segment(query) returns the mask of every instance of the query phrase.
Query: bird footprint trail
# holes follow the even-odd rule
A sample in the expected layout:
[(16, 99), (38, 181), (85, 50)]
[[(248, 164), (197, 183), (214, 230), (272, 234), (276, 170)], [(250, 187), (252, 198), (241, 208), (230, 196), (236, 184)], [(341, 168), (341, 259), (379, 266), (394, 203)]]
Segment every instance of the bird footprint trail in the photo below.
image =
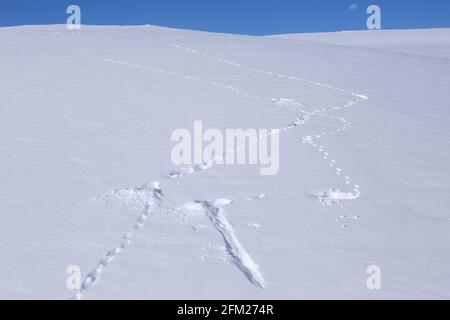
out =
[[(149, 215), (155, 212), (162, 207), (163, 199), (163, 193), (158, 182), (153, 182), (153, 183), (129, 189), (115, 190), (103, 196), (100, 199), (107, 202), (113, 202), (121, 206), (129, 206), (143, 210), (137, 219), (133, 229), (135, 231), (143, 227)], [(91, 271), (88, 274), (82, 283), (81, 287), (72, 299), (76, 300), (81, 300), (85, 292), (97, 284), (100, 278), (112, 261), (130, 245), (133, 236), (133, 232), (130, 232), (123, 236), (122, 240), (118, 246), (105, 254), (95, 268)]]
[[(323, 145), (319, 144), (315, 141), (326, 136), (332, 136), (337, 135), (345, 131), (349, 128), (351, 123), (346, 119), (342, 117), (338, 117), (322, 113), (318, 113), (324, 110), (316, 110), (317, 116), (326, 117), (332, 120), (336, 120), (342, 123), (342, 125), (333, 131), (329, 132), (322, 132), (313, 136), (307, 136), (302, 138), (302, 142), (309, 145), (322, 155), (323, 160), (328, 161), (329, 167), (335, 169), (335, 174), (340, 177), (343, 177), (345, 185), (352, 186), (352, 179), (347, 175), (345, 175), (343, 169), (337, 166), (337, 161), (333, 159), (329, 160), (330, 154)], [(358, 199), (361, 195), (360, 186), (354, 183), (352, 192), (343, 192), (338, 189), (331, 189), (320, 194), (318, 198), (321, 203), (328, 206), (339, 202)], [(355, 105), (361, 101), (369, 99), (365, 96), (355, 94), (355, 98), (343, 106), (330, 108), (329, 111), (345, 109)]]
[[(322, 132), (314, 136), (303, 137), (302, 141), (310, 145), (322, 154), (323, 160), (328, 160), (330, 155), (323, 146), (314, 141), (329, 135), (336, 135), (348, 129), (351, 123), (344, 118), (332, 116), (328, 113), (351, 107), (368, 98), (350, 91), (319, 82), (288, 75), (279, 74), (264, 70), (246, 66), (229, 60), (202, 53), (190, 48), (185, 48), (175, 44), (169, 46), (188, 51), (194, 54), (212, 59), (233, 66), (272, 77), (281, 78), (303, 82), (349, 95), (353, 98), (344, 105), (331, 108), (316, 109), (312, 111), (306, 111), (306, 107), (300, 102), (287, 98), (278, 98), (257, 96), (241, 90), (231, 85), (184, 74), (140, 65), (113, 59), (103, 59), (104, 62), (122, 65), (138, 69), (176, 77), (189, 81), (196, 81), (223, 89), (229, 92), (259, 101), (272, 103), (296, 113), (297, 117), (292, 123), (278, 129), (282, 132), (294, 129), (316, 117), (324, 117), (341, 122), (342, 126), (331, 132)], [(230, 203), (217, 200), (213, 203), (206, 201), (198, 201), (197, 203), (202, 205), (212, 223), (221, 234), (225, 242), (227, 250), (235, 264), (252, 283), (262, 288), (266, 287), (265, 282), (257, 264), (252, 259), (246, 250), (242, 246), (226, 216), (223, 206)], [(162, 206), (163, 196), (159, 184), (155, 184), (153, 188), (141, 187), (130, 190), (118, 190), (102, 198), (105, 200), (118, 199), (121, 203), (126, 205), (145, 204), (143, 211), (136, 222), (134, 230), (142, 228), (151, 212)], [(81, 299), (83, 292), (98, 282), (100, 276), (111, 261), (130, 244), (132, 233), (128, 233), (123, 238), (119, 246), (113, 250), (108, 252), (93, 271), (91, 271), (83, 283), (81, 290), (77, 293), (76, 298)], [(331, 204), (338, 201), (358, 199), (360, 195), (360, 186), (355, 184), (352, 192), (342, 192), (337, 189), (330, 189), (319, 196), (320, 202)], [(201, 165), (174, 170), (165, 175), (170, 178), (180, 179), (187, 175), (207, 170), (215, 165), (215, 160), (225, 157), (226, 153)], [(351, 180), (349, 176), (344, 174), (342, 169), (338, 168), (335, 160), (330, 160), (329, 166), (336, 169), (335, 174), (343, 177), (346, 185), (351, 185)], [(146, 196), (141, 195), (142, 191), (151, 193), (151, 197), (145, 202)], [(226, 152), (236, 152), (230, 150)], [(246, 146), (237, 146), (241, 148)]]
[(85, 291), (86, 291), (91, 287), (95, 286), (99, 281), (101, 276), (110, 263), (114, 260), (114, 258), (122, 252), (131, 242), (131, 234), (126, 234), (123, 238), (119, 246), (112, 250), (107, 252), (105, 255), (97, 265), (87, 276), (82, 283), (81, 287), (72, 299), (75, 300), (81, 300)]
[(231, 257), (233, 262), (247, 278), (251, 283), (261, 288), (265, 289), (265, 281), (262, 274), (259, 270), (259, 266), (255, 263), (249, 254), (242, 245), (238, 239), (231, 224), (230, 223), (223, 208), (226, 205), (231, 203), (231, 201), (223, 199), (219, 199), (213, 202), (207, 201), (198, 201), (198, 203), (202, 205), (212, 223), (221, 234), (224, 240), (228, 252)]
[[(198, 77), (187, 75), (181, 73), (154, 68), (141, 65), (108, 58), (109, 59), (103, 59), (104, 62), (116, 64), (138, 69), (162, 74), (179, 78), (190, 81), (194, 81), (221, 88), (231, 93), (260, 101), (273, 103), (297, 111), (298, 111), (305, 106), (301, 103), (291, 99), (284, 98), (280, 99), (269, 97), (263, 97), (251, 94), (247, 92), (238, 89), (232, 85), (210, 80), (205, 80)], [(227, 150), (227, 152), (212, 159), (209, 162), (198, 165), (180, 168), (171, 171), (164, 176), (174, 179), (180, 179), (186, 176), (207, 170), (213, 167), (218, 160), (223, 160), (226, 156), (228, 154), (236, 152), (235, 150)], [(282, 132), (294, 129), (303, 124), (309, 119), (306, 112), (302, 111), (303, 115), (299, 116), (291, 123), (278, 129)], [(242, 149), (246, 147), (245, 143), (237, 146), (238, 149)], [(259, 141), (254, 140), (249, 143), (254, 144)]]
[[(304, 105), (294, 100), (286, 98), (271, 98), (258, 96), (242, 91), (231, 85), (187, 75), (181, 73), (152, 68), (132, 63), (111, 59), (102, 59), (106, 62), (119, 64), (135, 68), (177, 77), (188, 80), (197, 81), (222, 88), (236, 94), (262, 101), (268, 101), (287, 108), (296, 112), (300, 111), (302, 116), (297, 117), (295, 121), (287, 126), (278, 129), (282, 132), (293, 129), (305, 123), (315, 116), (327, 117), (333, 119), (341, 121), (343, 126), (330, 133), (322, 132), (314, 137), (310, 136), (304, 138), (303, 141), (308, 143), (321, 153), (326, 161), (330, 153), (323, 151), (325, 147), (321, 147), (313, 140), (321, 138), (327, 135), (336, 135), (348, 129), (350, 124), (345, 118), (332, 116), (326, 113), (339, 110), (343, 110), (356, 105), (362, 101), (368, 99), (368, 97), (340, 88), (319, 82), (288, 75), (278, 74), (272, 72), (243, 65), (232, 61), (206, 54), (190, 48), (185, 48), (179, 45), (173, 44), (171, 46), (198, 55), (219, 61), (233, 66), (273, 77), (282, 78), (303, 82), (346, 94), (351, 95), (352, 99), (347, 103), (343, 105), (330, 108), (315, 109), (311, 112), (303, 111)], [(187, 175), (207, 170), (214, 166), (216, 158), (207, 163), (191, 167), (181, 168), (172, 171), (165, 175), (170, 178), (179, 179)], [(355, 196), (351, 197), (340, 196), (339, 198), (349, 200), (359, 198), (361, 193), (359, 185), (354, 184), (351, 193)], [(332, 195), (337, 193), (328, 192), (321, 194), (318, 198), (323, 203), (327, 203), (323, 201), (324, 195)], [(351, 185), (351, 180), (347, 174), (344, 181), (346, 185)], [(342, 169), (336, 171), (337, 176), (341, 176)], [(337, 199), (329, 199), (328, 203), (334, 203)], [(335, 166), (336, 160), (330, 162), (331, 167)], [(219, 158), (224, 158), (226, 154), (220, 155)], [(238, 146), (239, 149), (246, 146)], [(226, 152), (234, 152), (232, 149)]]
[[(349, 102), (341, 106), (337, 106), (330, 108), (317, 109), (312, 112), (306, 112), (303, 105), (291, 99), (283, 98), (279, 99), (275, 98), (271, 100), (280, 106), (285, 107), (295, 112), (301, 111), (303, 114), (302, 118), (297, 118), (297, 121), (292, 125), (281, 129), (281, 131), (285, 131), (304, 123), (315, 116), (326, 117), (331, 119), (340, 121), (342, 126), (331, 132), (323, 132), (314, 136), (310, 136), (303, 138), (303, 142), (308, 143), (321, 154), (324, 160), (328, 160), (330, 154), (325, 151), (325, 147), (316, 143), (314, 139), (319, 139), (328, 135), (336, 135), (348, 129), (350, 125), (349, 121), (342, 117), (337, 117), (327, 114), (331, 112), (346, 109), (354, 106), (364, 100), (368, 100), (367, 96), (355, 93), (351, 91), (323, 83), (298, 77), (268, 71), (251, 67), (229, 60), (212, 55), (200, 52), (194, 49), (181, 46), (177, 44), (170, 44), (169, 46), (186, 51), (190, 53), (224, 63), (234, 67), (248, 70), (253, 72), (263, 74), (272, 77), (288, 79), (294, 81), (299, 81), (349, 95), (353, 98)], [(318, 198), (321, 203), (326, 204), (332, 204), (344, 200), (352, 200), (357, 199), (361, 196), (360, 186), (354, 183), (352, 192), (342, 192), (337, 189), (331, 189), (321, 194)], [(346, 185), (352, 185), (351, 178), (347, 175), (343, 175), (343, 169), (337, 168), (335, 172), (337, 176), (343, 176)], [(335, 159), (328, 163), (333, 169), (336, 165)]]
[[(148, 217), (155, 208), (155, 202), (157, 203), (157, 207), (162, 208), (162, 204), (163, 198), (159, 183), (155, 183), (154, 188), (151, 189), (152, 193), (151, 201), (147, 201), (147, 192), (149, 189), (145, 186), (132, 189), (116, 190), (102, 197), (104, 201), (118, 201), (120, 205), (140, 206), (145, 205), (142, 213), (137, 220), (134, 229), (139, 229), (143, 227)], [(264, 287), (264, 281), (258, 270), (258, 266), (253, 261), (248, 254), (242, 247), (236, 237), (231, 227), (222, 211), (219, 211), (220, 215), (211, 222), (225, 221), (223, 229), (220, 224), (214, 224), (222, 233), (230, 251), (230, 254), (238, 267), (244, 272), (251, 282), (261, 287)], [(264, 98), (241, 91), (230, 85), (224, 84), (219, 82), (204, 80), (200, 78), (160, 69), (152, 68), (140, 65), (113, 59), (103, 59), (104, 62), (113, 63), (139, 69), (158, 73), (176, 77), (191, 81), (199, 81), (214, 86), (222, 87), (224, 90), (250, 98), (259, 100), (274, 101), (269, 98)], [(128, 233), (118, 247), (111, 251), (109, 251), (96, 267), (88, 275), (84, 281), (81, 288), (74, 298), (81, 299), (84, 292), (97, 283), (101, 275), (110, 262), (130, 244), (133, 233)], [(186, 175), (206, 170), (212, 167), (215, 163), (211, 162), (210, 163), (192, 167), (179, 169), (169, 172), (166, 176), (179, 179)], [(297, 127), (301, 121), (298, 117), (296, 122), (282, 129), (288, 129)]]

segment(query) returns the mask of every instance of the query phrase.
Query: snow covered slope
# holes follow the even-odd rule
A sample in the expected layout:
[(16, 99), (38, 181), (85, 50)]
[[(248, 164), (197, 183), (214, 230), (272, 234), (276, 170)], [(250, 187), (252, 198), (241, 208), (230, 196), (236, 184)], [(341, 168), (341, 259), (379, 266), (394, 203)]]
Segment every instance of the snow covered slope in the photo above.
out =
[[(78, 32), (67, 31), (64, 26), (0, 28), (0, 298), (84, 299), (345, 298), (450, 298), (450, 213), (449, 209), (450, 175), (450, 53), (437, 42), (432, 47), (412, 30), (400, 34), (414, 39), (415, 48), (427, 48), (427, 56), (407, 55), (385, 50), (283, 38), (234, 36), (150, 27), (84, 27)], [(256, 166), (175, 167), (171, 161), (171, 133), (178, 128), (192, 129), (195, 120), (201, 120), (208, 128), (281, 128), (280, 173), (274, 176), (261, 176)], [(80, 291), (70, 291), (66, 285), (68, 266), (80, 266), (84, 282)], [(380, 267), (382, 290), (367, 290), (368, 266)], [(385, 33), (382, 41), (399, 44), (399, 33)]]
[(273, 37), (279, 38), (297, 40), (304, 40), (325, 43), (360, 47), (375, 50), (379, 50), (388, 51), (412, 55), (418, 55), (445, 59), (449, 59), (450, 45), (450, 29), (419, 29), (417, 30), (391, 30), (369, 31), (351, 31), (331, 33), (288, 34), (286, 35), (278, 35)]

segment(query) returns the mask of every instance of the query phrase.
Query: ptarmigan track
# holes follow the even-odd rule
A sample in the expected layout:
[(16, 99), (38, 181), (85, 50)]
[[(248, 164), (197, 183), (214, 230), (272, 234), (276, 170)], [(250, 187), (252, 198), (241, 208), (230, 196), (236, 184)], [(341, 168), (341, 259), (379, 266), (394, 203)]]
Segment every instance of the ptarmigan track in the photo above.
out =
[[(272, 77), (288, 79), (294, 81), (299, 81), (349, 95), (353, 98), (344, 105), (330, 108), (315, 109), (313, 112), (307, 112), (302, 109), (303, 105), (293, 100), (284, 98), (279, 99), (275, 98), (269, 99), (264, 97), (264, 100), (272, 100), (278, 104), (286, 107), (295, 112), (301, 111), (303, 114), (302, 118), (304, 121), (297, 122), (297, 125), (293, 126), (295, 128), (298, 124), (303, 123), (315, 116), (326, 117), (331, 119), (340, 121), (342, 126), (331, 132), (323, 132), (317, 135), (304, 137), (302, 141), (310, 145), (321, 154), (324, 160), (328, 160), (330, 154), (325, 151), (325, 147), (318, 144), (314, 141), (328, 135), (336, 135), (348, 129), (350, 122), (346, 119), (342, 117), (337, 117), (327, 114), (331, 112), (346, 109), (355, 106), (360, 102), (369, 98), (367, 96), (355, 93), (351, 91), (316, 81), (305, 79), (297, 76), (293, 76), (264, 70), (251, 67), (226, 59), (212, 55), (200, 52), (194, 49), (181, 46), (177, 44), (170, 44), (171, 47), (187, 51), (187, 52), (207, 58), (239, 68)], [(344, 200), (351, 200), (359, 198), (361, 193), (359, 184), (353, 184), (353, 190), (349, 192), (342, 192), (337, 189), (331, 189), (319, 195), (319, 201), (327, 205)], [(337, 167), (335, 172), (338, 176), (343, 177), (346, 185), (352, 185), (352, 181), (349, 175), (344, 175), (343, 169)], [(337, 164), (336, 160), (331, 160), (328, 165), (334, 169)], [(292, 128), (280, 128), (282, 132)]]
[[(239, 89), (232, 85), (175, 72), (145, 66), (113, 59), (103, 59), (104, 62), (112, 63), (180, 78), (190, 81), (196, 81), (220, 88), (232, 93), (263, 102), (269, 102), (285, 108), (297, 114), (296, 119), (290, 124), (278, 129), (283, 132), (296, 128), (315, 117), (324, 117), (343, 123), (340, 127), (330, 132), (322, 132), (313, 136), (303, 137), (302, 142), (310, 145), (321, 154), (324, 160), (329, 161), (329, 166), (335, 169), (335, 174), (343, 178), (346, 185), (352, 185), (350, 177), (344, 174), (343, 170), (337, 166), (336, 160), (330, 159), (330, 155), (326, 150), (325, 146), (319, 144), (315, 141), (329, 135), (336, 135), (348, 129), (350, 125), (349, 121), (342, 117), (338, 117), (328, 114), (331, 112), (351, 107), (368, 98), (350, 91), (319, 82), (305, 79), (299, 77), (280, 74), (243, 65), (236, 62), (200, 52), (196, 50), (173, 44), (169, 46), (179, 49), (233, 66), (272, 77), (288, 79), (294, 81), (299, 81), (350, 95), (352, 99), (344, 105), (307, 111), (303, 103), (287, 98), (277, 98), (254, 95)], [(225, 242), (228, 251), (234, 263), (252, 283), (261, 288), (265, 288), (265, 282), (257, 264), (253, 260), (237, 238), (227, 218), (222, 205), (217, 205), (208, 201), (197, 201), (205, 210), (212, 223), (221, 234)], [(107, 253), (83, 281), (82, 286), (74, 298), (81, 299), (84, 292), (97, 283), (101, 275), (112, 260), (130, 244), (133, 232), (129, 232), (124, 236), (119, 246)], [(145, 204), (142, 212), (135, 223), (134, 230), (142, 228), (149, 215), (155, 210), (162, 208), (163, 196), (159, 184), (155, 183), (152, 188), (143, 187), (135, 188), (134, 191), (151, 191), (151, 196)], [(357, 199), (361, 194), (359, 185), (353, 184), (353, 192), (342, 192), (336, 189), (330, 189), (319, 196), (319, 200), (325, 204), (331, 204), (337, 201)], [(186, 175), (206, 170), (212, 167), (218, 159), (225, 157), (226, 153), (200, 166), (196, 166), (178, 169), (170, 172), (165, 176), (172, 178), (179, 179)], [(104, 201), (121, 194), (120, 190), (103, 197)], [(121, 190), (126, 193), (131, 190)], [(235, 152), (233, 149), (226, 152)], [(251, 144), (258, 141), (250, 141)], [(237, 146), (241, 148), (246, 146)]]
[[(144, 225), (149, 215), (162, 208), (163, 194), (158, 182), (154, 182), (151, 184), (145, 185), (129, 189), (115, 190), (101, 197), (101, 200), (106, 201), (112, 201), (117, 203), (120, 205), (131, 206), (143, 210), (137, 219), (133, 229), (134, 230), (141, 229)], [(124, 235), (119, 245), (115, 248), (107, 252), (101, 259), (94, 269), (90, 271), (82, 283), (80, 288), (73, 298), (75, 300), (81, 300), (85, 292), (97, 284), (101, 276), (112, 261), (130, 245), (133, 235), (133, 231), (130, 231)]]
[[(308, 119), (308, 113), (302, 110), (303, 104), (297, 101), (289, 99), (282, 99), (267, 97), (257, 96), (241, 90), (232, 85), (216, 81), (208, 80), (176, 72), (159, 69), (113, 59), (103, 59), (104, 62), (113, 63), (147, 71), (154, 72), (179, 78), (191, 81), (197, 81), (209, 85), (222, 88), (222, 89), (235, 94), (265, 102), (275, 103), (278, 105), (286, 107), (292, 110), (300, 111), (302, 115), (297, 116), (295, 120), (291, 123), (278, 129), (282, 132), (296, 128), (300, 125), (305, 123)], [(214, 166), (216, 161), (225, 157), (227, 153), (237, 152), (234, 150), (228, 150), (223, 155), (219, 155), (207, 163), (176, 169), (166, 174), (167, 177), (175, 179), (179, 179), (187, 175), (207, 170)], [(237, 148), (245, 148), (245, 145), (238, 145)], [(258, 142), (255, 140), (250, 142), (250, 144)], [(287, 105), (286, 101), (289, 101), (289, 105)]]

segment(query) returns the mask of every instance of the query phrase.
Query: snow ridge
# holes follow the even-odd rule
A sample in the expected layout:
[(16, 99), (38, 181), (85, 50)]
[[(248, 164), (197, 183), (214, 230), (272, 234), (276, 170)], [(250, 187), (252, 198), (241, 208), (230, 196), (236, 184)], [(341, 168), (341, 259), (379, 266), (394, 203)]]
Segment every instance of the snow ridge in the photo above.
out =
[(247, 278), (253, 284), (263, 289), (265, 288), (265, 281), (262, 274), (259, 270), (259, 266), (255, 263), (249, 254), (242, 245), (238, 239), (231, 224), (228, 220), (226, 213), (223, 208), (224, 205), (231, 203), (231, 201), (223, 199), (219, 199), (213, 202), (207, 201), (198, 201), (206, 211), (208, 216), (212, 223), (221, 234), (224, 240), (228, 252), (231, 257), (233, 262)]

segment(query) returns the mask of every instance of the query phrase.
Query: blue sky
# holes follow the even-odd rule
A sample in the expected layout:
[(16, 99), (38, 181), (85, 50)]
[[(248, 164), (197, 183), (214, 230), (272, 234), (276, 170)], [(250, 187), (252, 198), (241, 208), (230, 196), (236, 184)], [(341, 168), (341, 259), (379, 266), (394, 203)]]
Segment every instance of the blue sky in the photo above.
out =
[[(153, 24), (163, 26), (219, 32), (257, 35), (304, 32), (318, 32), (365, 29), (366, 24), (366, 8), (371, 4), (378, 4), (382, 9), (382, 29), (401, 29), (450, 27), (450, 0), (374, 0), (370, 1), (360, 0), (215, 0), (72, 0), (0, 0), (0, 26), (43, 24), (60, 24), (66, 21), (66, 9), (69, 4), (78, 4), (82, 10), (82, 24), (104, 24), (127, 25)], [(353, 10), (349, 8), (355, 3)]]

